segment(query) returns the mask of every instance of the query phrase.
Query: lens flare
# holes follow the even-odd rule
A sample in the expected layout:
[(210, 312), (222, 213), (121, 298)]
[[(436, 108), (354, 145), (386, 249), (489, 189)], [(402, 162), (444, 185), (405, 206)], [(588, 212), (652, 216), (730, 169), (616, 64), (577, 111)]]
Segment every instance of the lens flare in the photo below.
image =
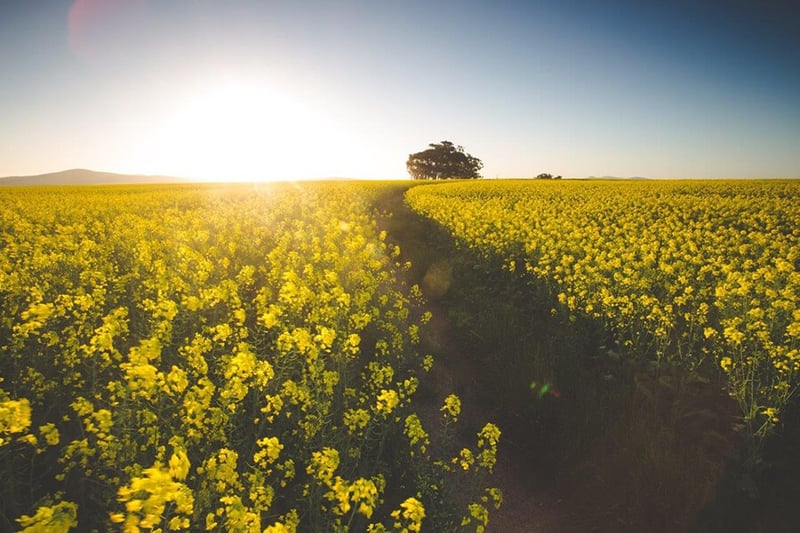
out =
[(542, 398), (548, 394), (552, 396), (557, 399), (560, 398), (561, 395), (559, 391), (556, 386), (550, 383), (544, 383), (540, 384), (533, 380), (530, 385), (530, 389), (536, 394), (538, 398)]
[(129, 41), (135, 46), (137, 42), (142, 42), (141, 28), (146, 19), (149, 8), (149, 0), (76, 0), (70, 8), (67, 19), (69, 48), (74, 55), (80, 59), (90, 61), (98, 59), (103, 55), (112, 53), (125, 42)]

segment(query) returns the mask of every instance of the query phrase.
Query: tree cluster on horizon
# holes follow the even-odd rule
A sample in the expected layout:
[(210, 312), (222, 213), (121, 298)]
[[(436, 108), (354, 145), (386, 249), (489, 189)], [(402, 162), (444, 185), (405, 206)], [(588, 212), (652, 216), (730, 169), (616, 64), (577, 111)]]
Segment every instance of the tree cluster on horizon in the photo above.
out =
[(439, 143), (431, 143), (428, 148), (420, 152), (410, 154), (407, 161), (407, 169), (412, 179), (419, 180), (454, 179), (472, 179), (481, 178), (479, 171), (484, 167), (481, 160), (464, 151), (462, 146), (455, 146), (452, 142), (445, 140)]

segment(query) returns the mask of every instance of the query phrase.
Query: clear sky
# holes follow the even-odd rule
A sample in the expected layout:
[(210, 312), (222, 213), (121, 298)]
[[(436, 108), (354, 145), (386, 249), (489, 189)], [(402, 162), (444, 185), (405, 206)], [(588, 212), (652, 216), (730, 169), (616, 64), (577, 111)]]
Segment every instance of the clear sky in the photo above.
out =
[(0, 176), (37, 174), (73, 168), (125, 173), (163, 174), (206, 179), (290, 179), (308, 177), (404, 178), (407, 155), (448, 139), (483, 160), (485, 177), (531, 177), (543, 171), (574, 178), (595, 175), (662, 177), (799, 177), (800, 163), (800, 2), (776, 0), (565, 0), (547, 1), (283, 0), (1, 0), (0, 5)]

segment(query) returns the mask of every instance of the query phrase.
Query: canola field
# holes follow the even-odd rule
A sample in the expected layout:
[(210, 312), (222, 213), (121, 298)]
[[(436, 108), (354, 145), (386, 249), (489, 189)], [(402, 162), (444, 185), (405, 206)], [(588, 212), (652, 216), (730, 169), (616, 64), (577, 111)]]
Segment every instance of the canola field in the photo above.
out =
[(404, 285), (399, 253), (376, 224), (375, 198), (391, 188), (409, 184), (307, 183), (270, 185), (10, 188), (0, 191), (0, 478), (0, 530), (43, 531), (374, 531), (400, 531), (482, 529), (503, 496), (486, 484), (496, 460), (500, 429), (487, 422), (469, 444), (455, 446), (452, 438), (460, 413), (460, 398), (450, 394), (426, 417), (415, 409), (415, 391), (435, 360), (418, 350), (421, 328), (430, 317), (420, 306), (419, 288)]
[(782, 412), (797, 388), (800, 365), (800, 181), (754, 181), (587, 182), (541, 181), (465, 182), (410, 188), (406, 198), (414, 210), (439, 222), (463, 245), (485, 259), (502, 259), (502, 268), (523, 273), (534, 282), (546, 285), (558, 301), (551, 312), (591, 318), (601, 322), (618, 342), (609, 352), (650, 366), (655, 374), (678, 371), (686, 379), (709, 380), (722, 374), (727, 390), (740, 406), (742, 430), (756, 453), (764, 437), (781, 421)]
[(0, 503), (0, 530), (39, 531), (483, 531), (503, 500), (492, 479), (502, 428), (481, 420), (472, 432), (462, 430), (461, 398), (447, 391), (420, 395), (437, 357), (422, 350), (429, 315), (419, 288), (406, 282), (410, 268), (383, 229), (382, 198), (404, 191), (407, 204), (420, 215), (438, 223), (485, 268), (503, 269), (549, 292), (556, 317), (597, 321), (613, 340), (606, 353), (654, 374), (705, 383), (721, 383), (740, 408), (739, 429), (754, 454), (783, 418), (798, 385), (800, 361), (800, 183), (793, 181), (678, 181), (665, 182), (477, 181), (415, 185), (408, 182), (17, 188), (0, 189)]

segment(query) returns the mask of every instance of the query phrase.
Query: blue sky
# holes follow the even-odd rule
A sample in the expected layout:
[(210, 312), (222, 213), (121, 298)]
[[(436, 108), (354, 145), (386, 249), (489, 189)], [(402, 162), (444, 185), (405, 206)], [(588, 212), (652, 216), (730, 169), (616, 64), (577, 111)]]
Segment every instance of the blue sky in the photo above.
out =
[(779, 0), (654, 1), (638, 0), (485, 1), (343, 0), (316, 1), (106, 0), (5, 0), (0, 7), (0, 176), (35, 174), (79, 167), (114, 172), (178, 175), (206, 179), (288, 179), (310, 177), (404, 178), (406, 156), (433, 142), (449, 139), (483, 160), (485, 177), (528, 177), (545, 171), (569, 177), (597, 176), (698, 177), (800, 177), (800, 8)]

